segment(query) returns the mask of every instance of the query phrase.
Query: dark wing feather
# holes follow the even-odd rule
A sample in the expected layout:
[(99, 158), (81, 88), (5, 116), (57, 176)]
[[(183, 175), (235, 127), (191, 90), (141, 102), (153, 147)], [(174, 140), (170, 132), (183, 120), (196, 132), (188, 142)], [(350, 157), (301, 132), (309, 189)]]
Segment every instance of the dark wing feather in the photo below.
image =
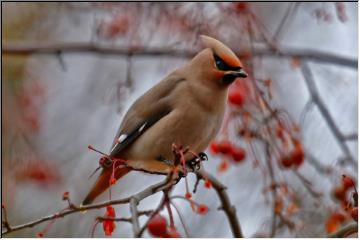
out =
[[(125, 116), (114, 140), (110, 154), (110, 157), (117, 156), (127, 147), (131, 144), (148, 129), (165, 116), (170, 113), (173, 109), (172, 107), (171, 94), (179, 83), (185, 80), (185, 79), (170, 75), (169, 77), (168, 77), (152, 88), (139, 98), (135, 102), (130, 108)], [(126, 137), (119, 142), (117, 142), (118, 138), (125, 133)]]

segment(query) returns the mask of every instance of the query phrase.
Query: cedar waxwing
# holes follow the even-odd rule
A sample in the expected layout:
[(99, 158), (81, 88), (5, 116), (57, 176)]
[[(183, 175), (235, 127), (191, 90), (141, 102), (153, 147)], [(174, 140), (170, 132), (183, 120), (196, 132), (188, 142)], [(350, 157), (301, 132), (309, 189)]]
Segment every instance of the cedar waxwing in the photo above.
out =
[[(189, 62), (173, 72), (135, 101), (126, 114), (120, 126), (109, 155), (111, 157), (125, 159), (128, 167), (116, 168), (114, 176), (117, 180), (133, 169), (154, 173), (167, 174), (172, 168), (173, 155), (172, 148), (173, 142), (178, 146), (189, 147), (194, 153), (202, 153), (220, 129), (224, 114), (227, 97), (228, 88), (237, 77), (244, 78), (248, 76), (242, 68), (241, 62), (229, 48), (219, 41), (210, 37), (201, 35), (201, 39), (206, 48), (199, 53)], [(83, 202), (83, 205), (90, 204), (94, 199), (108, 188), (113, 169), (112, 167), (104, 167), (94, 186)], [(186, 161), (192, 160), (195, 156), (188, 152), (185, 156)]]

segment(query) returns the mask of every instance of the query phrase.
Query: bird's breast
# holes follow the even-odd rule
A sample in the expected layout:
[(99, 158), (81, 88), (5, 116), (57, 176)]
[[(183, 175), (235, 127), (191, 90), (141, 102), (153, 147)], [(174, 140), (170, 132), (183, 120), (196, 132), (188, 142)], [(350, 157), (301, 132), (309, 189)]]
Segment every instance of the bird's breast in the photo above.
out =
[[(165, 168), (163, 164), (158, 164), (159, 159), (164, 159), (173, 160), (172, 144), (174, 143), (178, 146), (189, 147), (191, 151), (198, 153), (203, 152), (206, 148), (211, 140), (215, 137), (221, 125), (223, 115), (223, 111), (214, 112), (202, 109), (201, 105), (195, 103), (188, 98), (188, 101), (184, 101), (180, 104), (172, 111), (167, 115), (161, 119), (145, 132), (130, 146), (128, 150), (124, 152), (124, 158), (129, 159), (136, 165), (141, 165), (145, 168), (153, 168), (146, 170), (153, 171), (161, 171)], [(187, 160), (191, 160), (194, 156), (189, 153), (185, 156)]]

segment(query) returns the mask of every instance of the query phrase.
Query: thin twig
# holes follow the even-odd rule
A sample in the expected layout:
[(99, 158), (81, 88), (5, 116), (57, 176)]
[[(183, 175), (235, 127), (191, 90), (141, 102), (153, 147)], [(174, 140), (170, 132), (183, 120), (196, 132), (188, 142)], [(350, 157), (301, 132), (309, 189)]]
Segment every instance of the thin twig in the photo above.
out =
[(176, 204), (172, 202), (169, 203), (173, 206), (177, 213), (179, 217), (179, 218), (184, 230), (186, 238), (190, 238), (190, 236), (191, 236), (187, 227), (185, 223), (184, 218), (181, 213)]
[(315, 198), (320, 198), (324, 195), (323, 194), (315, 191), (312, 187), (310, 182), (302, 175), (300, 173), (298, 170), (293, 170), (294, 175), (299, 179), (302, 184), (311, 195)]
[(343, 138), (345, 141), (357, 141), (358, 139), (358, 134), (356, 133), (351, 133), (353, 134), (344, 135)]
[(272, 212), (272, 216), (270, 234), (270, 238), (275, 237), (276, 231), (276, 205), (277, 207), (276, 198), (276, 194), (277, 188), (273, 169), (271, 161), (270, 145), (266, 141), (266, 155), (267, 159), (265, 161), (270, 175), (271, 183), (270, 182), (271, 188), (271, 192), (273, 200)]

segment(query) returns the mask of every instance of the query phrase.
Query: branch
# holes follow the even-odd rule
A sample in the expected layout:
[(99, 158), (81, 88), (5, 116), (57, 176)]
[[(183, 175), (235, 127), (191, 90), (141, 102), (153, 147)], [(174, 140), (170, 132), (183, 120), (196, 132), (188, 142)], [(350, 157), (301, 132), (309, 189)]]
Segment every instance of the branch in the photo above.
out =
[[(2, 54), (15, 55), (40, 54), (78, 53), (84, 53), (109, 54), (114, 55), (135, 56), (170, 56), (188, 58), (195, 56), (197, 52), (183, 49), (174, 49), (154, 48), (150, 49), (142, 48), (123, 48), (108, 46), (96, 45), (92, 43), (83, 43), (79, 42), (69, 43), (57, 43), (3, 43)], [(275, 52), (274, 50), (258, 47), (252, 53), (253, 56), (264, 57), (269, 56), (283, 58), (291, 58), (295, 57), (303, 59), (346, 66), (357, 70), (357, 59), (349, 57), (308, 49), (304, 49), (280, 48), (280, 50)], [(238, 57), (243, 57), (248, 54), (245, 52), (237, 52)]]
[(312, 100), (317, 106), (319, 110), (324, 118), (343, 152), (345, 156), (344, 160), (351, 164), (353, 167), (357, 168), (357, 161), (353, 158), (349, 149), (345, 142), (346, 138), (341, 132), (337, 126), (328, 109), (323, 101), (320, 96), (317, 89), (313, 75), (308, 65), (308, 63), (304, 62), (301, 69), (309, 92)]
[[(97, 220), (101, 221), (100, 222), (109, 220), (110, 221), (123, 222), (127, 222), (132, 223), (132, 217), (130, 217), (124, 218), (126, 217), (118, 218), (101, 217), (97, 217)], [(151, 210), (147, 210), (149, 211), (140, 211), (138, 212), (138, 216), (147, 216), (151, 215), (153, 211)]]
[(77, 207), (73, 206), (73, 207), (53, 214), (27, 223), (15, 226), (12, 226), (4, 231), (2, 231), (2, 236), (10, 233), (16, 231), (27, 228), (30, 228), (42, 223), (58, 218), (61, 218), (67, 215), (73, 214), (79, 212), (83, 212), (94, 209), (99, 209), (111, 205), (117, 205), (131, 203), (129, 202), (133, 199), (140, 201), (157, 192), (161, 191), (167, 187), (168, 187), (168, 177), (165, 180), (159, 183), (155, 184), (132, 196), (125, 198), (116, 200), (106, 201), (101, 203), (89, 205), (81, 207)]
[(270, 183), (271, 188), (271, 192), (273, 201), (272, 212), (272, 218), (271, 223), (270, 236), (271, 238), (275, 237), (276, 231), (276, 218), (277, 216), (276, 211), (277, 201), (276, 203), (277, 188), (273, 168), (271, 164), (271, 160), (270, 145), (269, 143), (266, 143), (265, 148), (266, 146), (266, 160), (265, 160), (269, 173), (271, 181), (271, 185)]
[(132, 221), (134, 236), (139, 230), (139, 221), (138, 217), (139, 217), (137, 209), (138, 202), (135, 198), (131, 198), (130, 203), (131, 219), (131, 223)]
[(216, 191), (220, 200), (222, 204), (220, 208), (224, 211), (228, 219), (234, 237), (239, 238), (243, 238), (242, 232), (241, 229), (240, 224), (236, 215), (236, 208), (231, 204), (230, 199), (226, 191), (227, 188), (220, 182), (214, 177), (201, 168), (200, 170), (196, 172), (197, 177), (201, 179), (207, 179), (209, 180)]
[(328, 234), (328, 238), (343, 238), (348, 236), (354, 233), (358, 232), (358, 225), (357, 223), (353, 223), (351, 224), (350, 224), (329, 235)]

